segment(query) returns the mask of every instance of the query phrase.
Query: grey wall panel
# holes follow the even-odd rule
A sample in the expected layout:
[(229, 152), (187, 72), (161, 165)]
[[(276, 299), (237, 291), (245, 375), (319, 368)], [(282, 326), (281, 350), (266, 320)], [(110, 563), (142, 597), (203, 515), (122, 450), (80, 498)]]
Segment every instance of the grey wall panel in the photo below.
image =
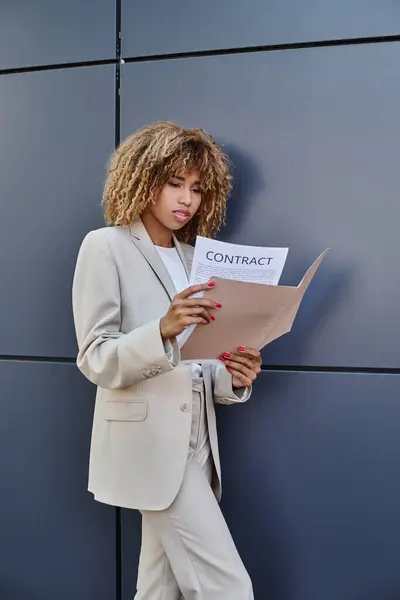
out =
[(250, 404), (242, 407), (220, 407), (219, 418), (224, 484), (223, 509), (235, 538), (255, 582), (255, 597), (282, 600), (366, 600), (379, 599), (392, 600), (400, 596), (400, 529), (398, 514), (400, 483), (397, 475), (400, 462), (398, 436), (400, 377), (396, 376), (296, 373), (263, 373)]
[(86, 491), (94, 389), (81, 375), (74, 365), (7, 362), (0, 362), (1, 399), (0, 440), (1, 503), (0, 520), (1, 541), (0, 550), (0, 597), (5, 600), (59, 600), (82, 599), (112, 600), (115, 596), (115, 509), (96, 503), (90, 493)]
[(2, 0), (1, 5), (0, 32), (0, 69), (5, 69), (72, 62), (115, 58), (115, 0), (110, 0), (70, 0), (66, 2), (62, 0), (37, 0), (33, 2), (29, 0)]
[(336, 47), (244, 55), (208, 57), (124, 65), (122, 71), (121, 113), (123, 137), (143, 124), (162, 119), (177, 121), (186, 126), (200, 126), (212, 132), (235, 162), (235, 187), (224, 237), (230, 241), (259, 245), (289, 245), (290, 252), (282, 283), (297, 284), (307, 268), (322, 250), (330, 245), (331, 253), (309, 290), (292, 333), (269, 347), (264, 355), (264, 361), (273, 364), (327, 365), (377, 367), (399, 367), (400, 345), (400, 324), (397, 299), (400, 293), (397, 259), (399, 209), (397, 148), (400, 134), (400, 81), (397, 75), (400, 68), (400, 47), (396, 44), (378, 44), (366, 46)]
[[(223, 510), (243, 559), (253, 579), (256, 599), (293, 600), (393, 600), (400, 597), (400, 529), (398, 515), (400, 501), (398, 425), (400, 418), (400, 376), (266, 372), (261, 374), (249, 404), (240, 406), (219, 407), (218, 418), (223, 476)], [(133, 598), (140, 539), (140, 522), (135, 512), (124, 511), (122, 534), (124, 592), (123, 600)]]
[(121, 600), (131, 600), (134, 596), (136, 588), (138, 565), (141, 542), (141, 514), (137, 511), (123, 509), (121, 515), (121, 596)]
[(0, 76), (0, 119), (2, 134), (0, 142), (0, 195), (2, 199), (2, 217), (0, 221), (0, 280), (3, 288), (0, 297), (0, 354), (52, 356), (74, 356), (76, 352), (71, 312), (71, 288), (72, 276), (79, 244), (88, 230), (102, 224), (100, 205), (106, 160), (114, 145), (114, 66), (103, 66), (59, 71)]
[(226, 48), (313, 41), (400, 34), (400, 6), (392, 0), (322, 0), (249, 0), (245, 3), (226, 0), (204, 0), (200, 2), (193, 0), (173, 0), (167, 3), (159, 0), (148, 0), (142, 3), (131, 0), (122, 0), (122, 52), (125, 57)]

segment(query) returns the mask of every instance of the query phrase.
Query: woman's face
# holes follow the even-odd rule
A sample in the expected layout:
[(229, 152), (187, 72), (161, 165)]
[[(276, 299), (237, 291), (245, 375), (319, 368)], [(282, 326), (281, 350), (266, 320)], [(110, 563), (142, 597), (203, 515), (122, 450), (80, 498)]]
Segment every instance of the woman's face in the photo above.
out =
[(200, 174), (196, 171), (191, 172), (181, 172), (170, 178), (160, 191), (155, 204), (148, 207), (148, 211), (162, 226), (171, 231), (177, 231), (187, 224), (197, 211), (201, 203), (201, 187)]

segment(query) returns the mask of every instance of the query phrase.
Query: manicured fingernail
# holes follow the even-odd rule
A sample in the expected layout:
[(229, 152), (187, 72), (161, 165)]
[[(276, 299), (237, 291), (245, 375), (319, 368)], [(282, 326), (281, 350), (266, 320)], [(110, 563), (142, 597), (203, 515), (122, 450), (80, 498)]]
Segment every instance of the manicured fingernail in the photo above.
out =
[(244, 352), (245, 351), (245, 347), (241, 346), (239, 348), (238, 346), (238, 350), (241, 352)]
[(222, 304), (218, 303), (215, 304), (216, 308), (220, 309), (218, 308), (222, 308)]
[(216, 318), (212, 315), (210, 315), (211, 322), (212, 321), (216, 320), (214, 319)]
[(226, 359), (222, 356), (220, 356), (219, 359), (224, 362), (225, 360)]
[(214, 287), (215, 285), (215, 283), (213, 282), (209, 282), (208, 285), (208, 287)]
[(232, 355), (228, 352), (225, 352), (223, 356), (226, 358), (230, 358), (231, 356)]

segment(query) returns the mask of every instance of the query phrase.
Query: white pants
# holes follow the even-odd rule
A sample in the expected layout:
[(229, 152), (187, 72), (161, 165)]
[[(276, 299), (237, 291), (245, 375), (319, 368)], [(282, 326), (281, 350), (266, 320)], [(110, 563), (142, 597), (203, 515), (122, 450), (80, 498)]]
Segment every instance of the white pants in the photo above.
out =
[(204, 435), (206, 431), (201, 425), (204, 421), (204, 395), (202, 391), (193, 391), (193, 413), (196, 417), (192, 424), (191, 445), (182, 486), (173, 504), (164, 511), (142, 511), (142, 545), (139, 566), (136, 600), (222, 600), (254, 600), (252, 584), (238, 553), (216, 499), (210, 485), (213, 468), (212, 456), (204, 451), (207, 441)]

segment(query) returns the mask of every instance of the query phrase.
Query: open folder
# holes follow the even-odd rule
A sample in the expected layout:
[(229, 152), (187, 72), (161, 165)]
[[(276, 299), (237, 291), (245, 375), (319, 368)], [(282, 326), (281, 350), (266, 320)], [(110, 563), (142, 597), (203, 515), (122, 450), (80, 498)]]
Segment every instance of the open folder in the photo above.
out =
[(189, 338), (184, 344), (181, 350), (181, 358), (185, 361), (199, 361), (214, 360), (227, 351), (235, 352), (240, 345), (255, 348), (259, 350), (274, 340), (291, 331), (293, 323), (304, 295), (310, 283), (329, 249), (326, 249), (317, 259), (308, 270), (298, 286), (267, 285), (214, 277), (210, 278), (217, 285), (208, 292), (206, 297), (222, 303), (222, 309), (215, 311), (216, 320), (206, 326), (197, 326)]

